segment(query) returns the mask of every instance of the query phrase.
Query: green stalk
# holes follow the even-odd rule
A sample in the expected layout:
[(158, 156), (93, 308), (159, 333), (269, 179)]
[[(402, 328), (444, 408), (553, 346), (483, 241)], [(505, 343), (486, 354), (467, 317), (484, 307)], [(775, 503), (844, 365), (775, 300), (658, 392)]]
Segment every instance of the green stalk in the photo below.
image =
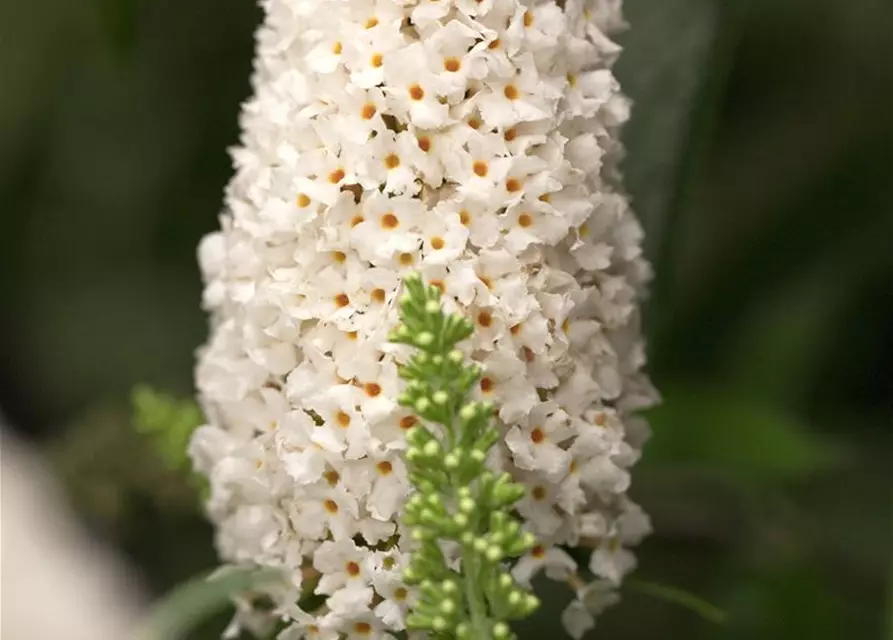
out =
[[(416, 273), (405, 279), (405, 294), (400, 298), (401, 324), (391, 335), (391, 341), (416, 347), (416, 353), (399, 371), (408, 384), (398, 401), (425, 422), (412, 428), (407, 435), (407, 462), (414, 491), (405, 509), (405, 519), (420, 547), (413, 553), (405, 577), (407, 583), (419, 586), (419, 602), (407, 618), (407, 628), (427, 631), (435, 638), (447, 637), (462, 640), (507, 640), (514, 637), (506, 621), (528, 616), (538, 605), (538, 600), (515, 585), (504, 563), (508, 559), (521, 555), (533, 547), (533, 536), (523, 531), (512, 515), (513, 504), (525, 493), (523, 487), (512, 482), (507, 475), (498, 479), (485, 465), (488, 451), (499, 438), (491, 423), (493, 406), (470, 399), (470, 392), (482, 376), (479, 366), (465, 364), (463, 354), (455, 346), (471, 334), (474, 326), (464, 317), (443, 314), (438, 288), (424, 285)], [(442, 540), (457, 542), (461, 550), (461, 567), (458, 573), (448, 566), (437, 543)], [(434, 432), (424, 423), (440, 425)]]

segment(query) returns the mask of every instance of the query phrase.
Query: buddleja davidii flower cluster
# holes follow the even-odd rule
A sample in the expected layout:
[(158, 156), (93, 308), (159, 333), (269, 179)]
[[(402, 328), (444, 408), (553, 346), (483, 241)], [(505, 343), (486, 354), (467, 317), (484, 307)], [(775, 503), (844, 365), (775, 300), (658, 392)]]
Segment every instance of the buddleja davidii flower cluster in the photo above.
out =
[[(474, 319), (475, 332), (463, 350), (487, 370), (475, 393), (498, 407), (501, 439), (490, 462), (527, 487), (517, 509), (539, 543), (515, 568), (515, 577), (526, 584), (537, 570), (572, 584), (577, 597), (564, 620), (578, 636), (634, 563), (627, 548), (648, 531), (647, 518), (624, 496), (647, 429), (631, 412), (653, 401), (654, 394), (640, 370), (644, 362), (638, 327), (638, 300), (649, 271), (640, 253), (641, 231), (617, 185), (618, 129), (629, 109), (609, 68), (619, 50), (606, 35), (621, 24), (616, 0), (528, 2), (517, 0), (266, 0), (253, 82), (256, 95), (243, 108), (241, 146), (233, 152), (237, 173), (228, 188), (221, 232), (208, 236), (199, 248), (213, 332), (198, 361), (197, 384), (208, 423), (192, 439), (195, 466), (209, 478), (208, 512), (216, 524), (219, 551), (228, 562), (286, 570), (290, 585), (272, 596), (272, 612), (246, 601), (239, 623), (283, 617), (292, 624), (282, 638), (384, 637), (405, 627), (405, 614), (415, 595), (402, 581), (406, 534), (398, 518), (408, 495), (405, 434), (418, 418), (395, 402), (402, 387), (396, 370), (410, 356), (386, 339), (399, 320), (395, 302), (403, 276), (413, 270), (442, 290), (445, 308)], [(586, 582), (561, 546), (582, 543), (595, 547), (589, 567), (597, 580)], [(318, 607), (293, 605), (308, 590), (324, 602)]]
[[(422, 424), (412, 428), (407, 435), (410, 478), (417, 492), (409, 499), (404, 520), (412, 529), (411, 537), (418, 545), (403, 576), (409, 583), (419, 585), (419, 598), (407, 621), (409, 628), (432, 632), (434, 637), (483, 640), (501, 640), (513, 637), (506, 621), (527, 616), (539, 605), (536, 598), (517, 587), (503, 564), (506, 559), (518, 556), (531, 549), (535, 540), (510, 514), (511, 506), (524, 495), (524, 487), (513, 482), (508, 472), (498, 476), (486, 467), (487, 454), (501, 436), (491, 425), (492, 404), (469, 400), (469, 392), (482, 376), (479, 365), (465, 366), (465, 354), (455, 345), (472, 334), (474, 325), (459, 315), (445, 315), (441, 308), (441, 291), (431, 284), (427, 288), (415, 273), (405, 279), (406, 292), (400, 299), (402, 323), (391, 335), (391, 341), (415, 346), (419, 350), (399, 372), (409, 383), (398, 401), (423, 419), (443, 427), (434, 433)], [(455, 571), (443, 548), (452, 542), (459, 551), (460, 569)]]

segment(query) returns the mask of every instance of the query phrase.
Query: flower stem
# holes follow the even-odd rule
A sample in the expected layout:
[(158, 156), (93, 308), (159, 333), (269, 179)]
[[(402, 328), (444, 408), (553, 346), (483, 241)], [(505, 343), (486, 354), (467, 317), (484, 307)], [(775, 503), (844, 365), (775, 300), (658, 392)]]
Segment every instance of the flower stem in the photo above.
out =
[(470, 615), (470, 624), (474, 639), (491, 640), (491, 633), (492, 625), (487, 614), (487, 604), (483, 593), (480, 588), (479, 575), (480, 570), (475, 553), (470, 550), (464, 550), (462, 557), (462, 565), (465, 581), (465, 595)]

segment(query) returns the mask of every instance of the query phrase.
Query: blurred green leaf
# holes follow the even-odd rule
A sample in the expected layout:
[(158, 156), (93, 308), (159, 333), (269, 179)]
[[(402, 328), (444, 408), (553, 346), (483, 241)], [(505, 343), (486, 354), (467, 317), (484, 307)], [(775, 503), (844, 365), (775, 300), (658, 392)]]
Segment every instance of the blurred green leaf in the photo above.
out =
[(134, 0), (94, 0), (103, 29), (104, 34), (109, 43), (118, 51), (122, 53), (128, 52), (134, 48), (136, 33), (136, 8)]
[(670, 585), (635, 579), (631, 579), (625, 583), (624, 587), (664, 601), (675, 604), (695, 613), (704, 619), (717, 624), (723, 624), (727, 618), (727, 613), (715, 605), (684, 589)]
[(646, 462), (652, 466), (698, 467), (712, 470), (732, 480), (756, 484), (799, 478), (832, 462), (831, 448), (794, 416), (777, 407), (723, 390), (682, 386), (673, 387), (665, 384), (663, 389), (666, 400), (663, 405), (649, 413), (655, 436), (647, 448)]
[(180, 400), (168, 394), (163, 393), (146, 386), (139, 386), (134, 389), (132, 396), (134, 411), (134, 426), (138, 432), (148, 437), (158, 455), (173, 469), (187, 470), (190, 465), (187, 450), (192, 433), (202, 423), (203, 417), (201, 411), (193, 400)]
[(635, 207), (646, 229), (648, 242), (657, 241), (663, 231), (668, 208), (674, 193), (689, 134), (696, 115), (692, 108), (710, 70), (710, 52), (720, 16), (720, 4), (712, 0), (664, 0), (659, 3), (648, 0), (627, 0), (624, 4), (624, 14), (631, 28), (617, 39), (624, 49), (615, 69), (626, 94), (633, 100), (633, 117), (623, 132), (623, 140), (629, 155), (623, 166), (626, 187), (634, 197)]
[(213, 575), (203, 574), (177, 587), (158, 604), (150, 615), (144, 631), (140, 636), (140, 640), (177, 640), (187, 638), (187, 633), (194, 627), (227, 605), (234, 596), (277, 579), (280, 575), (276, 572), (251, 569), (234, 569)]

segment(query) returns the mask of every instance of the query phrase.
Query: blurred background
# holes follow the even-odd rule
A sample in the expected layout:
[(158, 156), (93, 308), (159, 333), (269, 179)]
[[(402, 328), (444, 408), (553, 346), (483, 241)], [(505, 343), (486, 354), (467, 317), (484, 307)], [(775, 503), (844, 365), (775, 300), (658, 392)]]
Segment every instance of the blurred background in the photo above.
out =
[[(882, 638), (893, 633), (890, 584), (893, 573), (893, 14), (890, 1), (788, 0), (625, 0), (631, 29), (619, 39), (627, 47), (617, 72), (636, 105), (627, 135), (626, 183), (648, 233), (648, 249), (656, 271), (646, 316), (653, 378), (666, 402), (651, 414), (655, 434), (635, 477), (633, 495), (652, 514), (656, 532), (640, 549), (637, 578), (683, 588), (719, 605), (729, 616), (721, 626), (630, 586), (622, 603), (601, 617), (594, 637), (632, 640), (659, 637), (701, 639)], [(238, 142), (238, 104), (248, 96), (253, 35), (261, 12), (248, 0), (94, 0), (36, 0), (0, 7), (0, 405), (18, 433), (39, 449), (92, 534), (125, 554), (155, 594), (216, 563), (211, 530), (202, 517), (195, 491), (182, 473), (168, 470), (131, 426), (129, 395), (142, 382), (189, 397), (194, 351), (206, 335), (194, 249), (201, 235), (215, 228), (230, 164), (225, 148)], [(559, 605), (549, 602), (521, 637), (542, 637)], [(193, 636), (201, 640), (219, 637), (220, 620)]]

